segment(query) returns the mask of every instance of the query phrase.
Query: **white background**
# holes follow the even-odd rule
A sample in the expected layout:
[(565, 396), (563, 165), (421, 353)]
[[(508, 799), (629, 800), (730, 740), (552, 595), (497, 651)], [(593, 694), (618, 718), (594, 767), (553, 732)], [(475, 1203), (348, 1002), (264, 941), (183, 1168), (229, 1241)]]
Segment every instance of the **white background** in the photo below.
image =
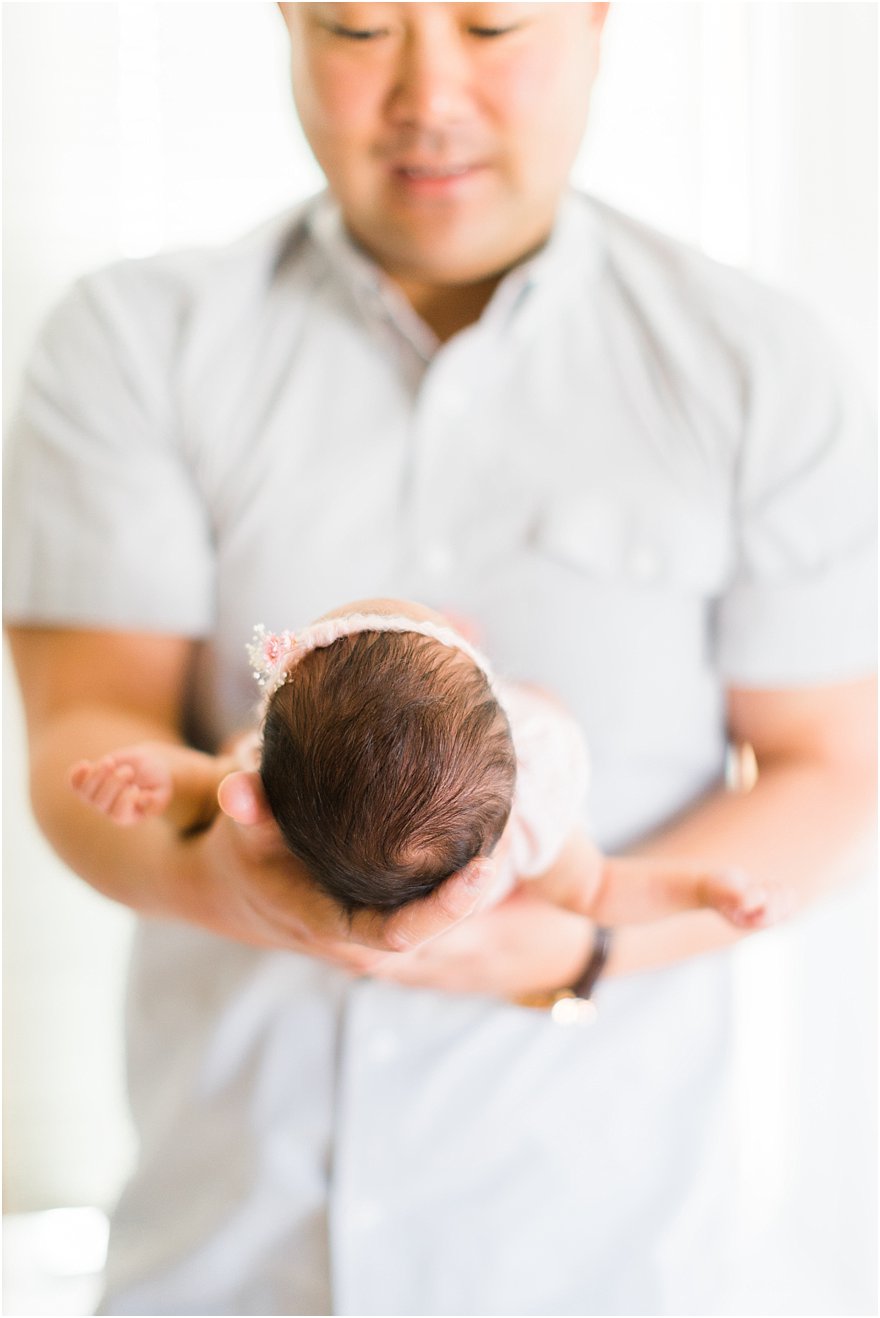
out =
[[(38, 323), (72, 279), (88, 267), (166, 247), (226, 241), (321, 185), (291, 109), (283, 25), (269, 3), (5, 3), (4, 8), (4, 420), (14, 405), (17, 381)], [(609, 17), (602, 74), (575, 182), (722, 259), (747, 267), (817, 306), (852, 357), (870, 394), (876, 389), (876, 5), (864, 3), (638, 3), (620, 0)], [(740, 956), (741, 1037), (738, 1097), (744, 1132), (741, 1184), (754, 1232), (744, 1244), (742, 1312), (773, 1277), (774, 1312), (870, 1312), (874, 1306), (875, 913), (871, 883), (815, 911), (795, 929), (756, 939)], [(122, 986), (130, 917), (66, 875), (37, 835), (27, 813), (20, 711), (7, 677), (4, 726), (5, 984), (5, 1205), (12, 1212), (62, 1205), (111, 1203), (133, 1149), (124, 1108), (120, 1042)], [(768, 1258), (767, 1232), (783, 1210), (797, 1229), (786, 1232), (781, 1256)]]

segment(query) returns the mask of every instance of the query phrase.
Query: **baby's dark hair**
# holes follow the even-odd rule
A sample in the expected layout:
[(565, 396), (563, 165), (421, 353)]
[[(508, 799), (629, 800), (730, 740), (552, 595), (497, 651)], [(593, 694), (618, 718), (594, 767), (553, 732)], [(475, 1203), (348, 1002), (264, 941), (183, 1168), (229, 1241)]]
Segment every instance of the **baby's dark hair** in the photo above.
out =
[(351, 914), (365, 908), (390, 912), (432, 891), (473, 858), (490, 854), (510, 814), (517, 765), (509, 725), (483, 672), (465, 655), (419, 633), (358, 632), (308, 652), (270, 699), (264, 722), (260, 772), (266, 797), (291, 851), (302, 861), (319, 887)]

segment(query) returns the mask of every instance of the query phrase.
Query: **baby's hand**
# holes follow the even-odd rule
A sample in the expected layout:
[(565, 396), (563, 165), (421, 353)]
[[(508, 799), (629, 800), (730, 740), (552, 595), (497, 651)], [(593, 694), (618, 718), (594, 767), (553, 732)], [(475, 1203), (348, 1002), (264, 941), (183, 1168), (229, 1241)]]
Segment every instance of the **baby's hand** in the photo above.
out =
[(72, 767), (69, 774), (69, 784), (83, 800), (121, 826), (129, 826), (164, 812), (171, 801), (173, 784), (170, 766), (155, 747), (135, 745), (107, 755), (97, 761), (82, 760)]
[(693, 876), (693, 892), (698, 904), (714, 910), (731, 924), (743, 930), (758, 930), (769, 926), (791, 914), (794, 908), (793, 894), (782, 888), (769, 889), (753, 880), (743, 871), (731, 869), (698, 873)]

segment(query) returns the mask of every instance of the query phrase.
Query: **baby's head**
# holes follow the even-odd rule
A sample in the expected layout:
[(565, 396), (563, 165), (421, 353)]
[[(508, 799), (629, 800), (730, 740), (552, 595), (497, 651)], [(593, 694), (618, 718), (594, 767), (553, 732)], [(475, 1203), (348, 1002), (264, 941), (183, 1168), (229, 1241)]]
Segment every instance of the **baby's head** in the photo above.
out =
[(284, 637), (268, 689), (260, 771), (266, 797), (290, 850), (304, 863), (318, 885), (348, 912), (369, 908), (390, 911), (427, 894), (476, 857), (490, 854), (510, 814), (517, 765), (507, 719), (495, 696), (482, 659), (436, 615), (401, 601), (366, 601), (329, 615), (295, 638)]

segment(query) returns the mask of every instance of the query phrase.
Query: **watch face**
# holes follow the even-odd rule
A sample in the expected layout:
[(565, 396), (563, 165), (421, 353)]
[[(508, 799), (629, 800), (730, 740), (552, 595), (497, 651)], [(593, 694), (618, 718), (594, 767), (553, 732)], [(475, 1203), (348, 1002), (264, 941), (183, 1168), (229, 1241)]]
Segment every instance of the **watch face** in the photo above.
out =
[(530, 1009), (548, 1012), (554, 1023), (565, 1026), (572, 1025), (586, 1026), (590, 1024), (596, 1019), (598, 1012), (595, 1003), (590, 999), (577, 996), (570, 988), (554, 992), (538, 993), (524, 996), (516, 1000), (516, 1005)]
[(550, 1009), (551, 1017), (555, 1023), (566, 1026), (572, 1025), (581, 1026), (588, 1026), (597, 1018), (597, 1009), (592, 1000), (578, 997), (572, 995), (560, 996)]

